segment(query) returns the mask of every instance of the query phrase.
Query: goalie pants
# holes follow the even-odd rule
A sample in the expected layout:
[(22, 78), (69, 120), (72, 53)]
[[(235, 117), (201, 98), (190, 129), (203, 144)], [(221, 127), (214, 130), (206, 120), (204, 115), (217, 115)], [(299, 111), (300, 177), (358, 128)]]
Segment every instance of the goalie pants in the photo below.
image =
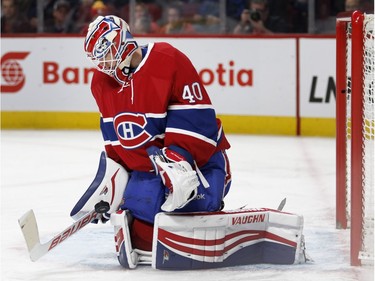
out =
[[(133, 217), (144, 221), (153, 224), (155, 215), (161, 211), (161, 207), (165, 200), (166, 196), (170, 190), (164, 186), (159, 176), (148, 172), (133, 171), (130, 176), (127, 186), (124, 192), (123, 203), (119, 208), (129, 210)], [(199, 169), (209, 184), (209, 188), (203, 187), (202, 182), (198, 188), (198, 193), (197, 197), (182, 208), (174, 211), (175, 212), (217, 211), (221, 209), (224, 196), (228, 193), (231, 183), (231, 178), (229, 162), (227, 157), (225, 151), (219, 151), (212, 156), (208, 162)]]

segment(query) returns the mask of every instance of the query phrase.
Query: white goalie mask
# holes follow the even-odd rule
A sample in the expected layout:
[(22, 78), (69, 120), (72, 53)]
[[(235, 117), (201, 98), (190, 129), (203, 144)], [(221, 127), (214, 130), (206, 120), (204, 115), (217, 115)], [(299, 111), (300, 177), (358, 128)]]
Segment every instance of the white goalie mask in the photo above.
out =
[(116, 16), (99, 16), (89, 25), (88, 32), (85, 39), (84, 48), (87, 56), (94, 64), (98, 70), (115, 78), (120, 84), (124, 84), (128, 79), (130, 71), (130, 64), (132, 56), (138, 47), (138, 45), (131, 35), (128, 24), (123, 20)]

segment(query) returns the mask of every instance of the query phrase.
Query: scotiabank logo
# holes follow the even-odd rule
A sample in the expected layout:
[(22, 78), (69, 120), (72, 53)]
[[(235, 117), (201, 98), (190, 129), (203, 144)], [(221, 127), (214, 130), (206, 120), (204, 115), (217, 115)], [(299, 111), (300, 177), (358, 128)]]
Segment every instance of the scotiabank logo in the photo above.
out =
[(24, 86), (25, 82), (25, 76), (23, 70), (19, 61), (25, 59), (29, 54), (29, 52), (8, 52), (1, 57), (1, 83), (0, 87), (1, 93), (15, 93), (19, 91)]
[(253, 69), (237, 69), (235, 66), (235, 62), (231, 60), (228, 64), (219, 63), (216, 69), (203, 68), (199, 71), (199, 75), (204, 85), (208, 86), (216, 83), (221, 86), (237, 86), (246, 87), (253, 86)]
[(49, 61), (43, 63), (43, 83), (48, 84), (54, 84), (59, 82), (63, 82), (67, 84), (81, 84), (79, 83), (88, 84), (91, 80), (91, 76), (96, 68), (85, 68), (81, 69), (77, 67), (69, 67), (63, 68), (56, 62)]
[[(217, 67), (209, 68), (201, 68), (198, 72), (203, 84), (206, 86), (210, 86), (216, 84), (222, 87), (232, 87), (236, 86), (245, 87), (249, 87), (253, 86), (253, 69), (236, 68), (235, 62), (231, 60), (227, 63), (218, 63)], [(49, 61), (43, 63), (43, 83), (48, 84), (53, 84), (61, 82), (68, 84), (79, 84), (81, 83), (86, 84), (91, 81), (91, 77), (95, 69), (96, 68), (87, 68), (69, 67), (63, 68), (56, 62)]]

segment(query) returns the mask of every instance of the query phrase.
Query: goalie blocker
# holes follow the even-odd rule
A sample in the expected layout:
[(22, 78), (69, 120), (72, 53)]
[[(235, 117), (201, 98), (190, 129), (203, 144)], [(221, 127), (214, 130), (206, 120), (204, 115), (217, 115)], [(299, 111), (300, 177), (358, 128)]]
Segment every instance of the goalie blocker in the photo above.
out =
[(140, 264), (150, 264), (154, 269), (171, 270), (185, 270), (214, 268), (263, 263), (278, 264), (293, 264), (306, 262), (304, 239), (302, 232), (303, 228), (303, 217), (298, 215), (269, 209), (243, 209), (234, 211), (224, 211), (212, 213), (159, 213), (155, 218), (152, 252), (143, 251), (133, 248), (131, 243), (129, 226), (132, 219), (128, 211), (121, 210), (111, 215), (111, 222), (114, 227), (115, 233), (116, 250), (119, 262), (125, 268), (135, 268)]

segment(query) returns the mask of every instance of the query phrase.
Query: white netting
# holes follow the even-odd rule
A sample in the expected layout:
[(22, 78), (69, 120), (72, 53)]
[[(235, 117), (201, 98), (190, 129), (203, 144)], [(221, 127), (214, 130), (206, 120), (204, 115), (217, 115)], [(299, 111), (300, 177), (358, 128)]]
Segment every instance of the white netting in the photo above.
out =
[(350, 213), (351, 183), (351, 141), (351, 82), (351, 22), (348, 22), (346, 29), (346, 75), (347, 79), (346, 88), (346, 188), (346, 215), (347, 225), (350, 229)]
[(364, 110), (363, 115), (363, 137), (362, 141), (363, 145), (363, 178), (363, 192), (362, 196), (363, 204), (363, 217), (362, 248), (360, 253), (360, 257), (363, 262), (369, 259), (373, 261), (374, 253), (374, 171), (374, 147), (375, 130), (374, 125), (375, 120), (374, 115), (374, 20), (373, 15), (365, 16), (364, 27), (364, 42), (363, 92), (363, 106)]

